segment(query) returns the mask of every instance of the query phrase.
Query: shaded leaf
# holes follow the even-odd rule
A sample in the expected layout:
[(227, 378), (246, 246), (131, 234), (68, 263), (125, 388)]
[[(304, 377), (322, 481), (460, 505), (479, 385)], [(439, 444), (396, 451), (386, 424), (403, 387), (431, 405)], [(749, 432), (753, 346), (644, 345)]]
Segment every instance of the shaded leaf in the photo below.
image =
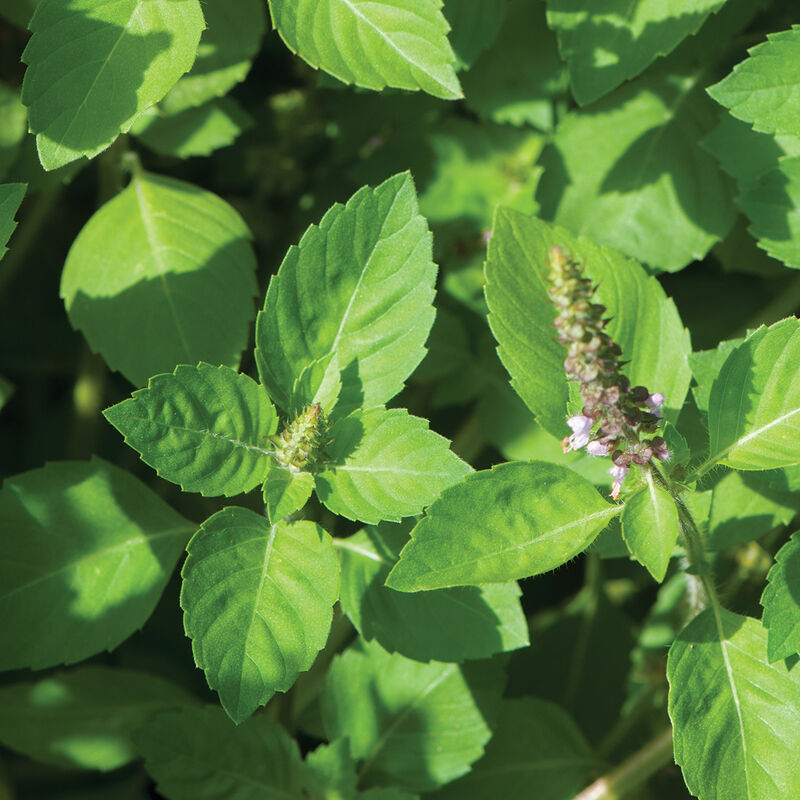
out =
[(655, 278), (646, 274), (639, 264), (612, 249), (597, 245), (564, 229), (501, 207), (496, 213), (493, 236), (489, 243), (486, 270), (486, 295), (490, 310), (489, 323), (499, 344), (498, 353), (511, 378), (512, 385), (543, 427), (559, 439), (569, 432), (566, 425), (568, 388), (563, 364), (567, 349), (555, 341), (552, 323), (556, 313), (547, 293), (550, 247), (556, 244), (565, 248), (578, 260), (585, 263), (588, 276), (599, 285), (597, 297), (608, 309), (608, 333), (622, 349), (624, 359), (630, 361), (624, 370), (634, 385), (641, 384), (665, 395), (666, 418), (674, 421), (688, 391), (690, 374), (687, 357), (691, 350), (689, 335), (683, 326), (675, 306)]
[(112, 770), (131, 762), (136, 756), (129, 738), (131, 730), (148, 721), (159, 711), (192, 704), (194, 700), (176, 685), (157, 677), (118, 668), (88, 666), (50, 676), (34, 683), (19, 683), (0, 688), (0, 740), (3, 744), (40, 762), (62, 766), (104, 770)]
[(231, 507), (221, 510), (206, 521), (188, 545), (188, 557), (183, 567), (181, 598), (186, 633), (191, 639), (196, 664), (205, 671), (209, 686), (218, 692), (223, 706), (235, 723), (240, 723), (268, 701), (275, 691), (288, 691), (300, 672), (307, 670), (326, 641), (339, 588), (339, 564), (328, 533), (310, 521), (271, 524), (264, 518), (245, 508)]
[(419, 663), (396, 654), (390, 655), (377, 645), (361, 642), (333, 660), (323, 691), (322, 703), (326, 732), (331, 739), (348, 735), (353, 757), (362, 762), (359, 771), (362, 786), (366, 788), (376, 783), (390, 783), (401, 788), (419, 791), (431, 790), (466, 773), (472, 763), (480, 757), (492, 733), (487, 720), (499, 701), (503, 683), (498, 665), (480, 661), (468, 669), (455, 664)]
[(707, 414), (711, 388), (723, 365), (732, 351), (743, 342), (743, 337), (738, 339), (724, 340), (713, 350), (698, 351), (690, 353), (688, 358), (694, 379), (697, 383), (692, 390), (698, 409), (705, 414)]
[(26, 184), (10, 184), (0, 185), (0, 260), (7, 251), (6, 245), (17, 225), (14, 218), (26, 192)]
[(95, 457), (90, 462), (62, 461), (7, 479), (0, 494), (0, 522), (4, 556), (0, 563), (0, 615), (6, 621), (0, 628), (0, 669), (39, 668), (80, 661), (104, 650), (112, 650), (145, 623), (155, 607), (194, 525), (172, 510), (157, 495), (128, 473)]
[(317, 225), (309, 226), (298, 245), (290, 248), (277, 274), (271, 278), (263, 311), (258, 314), (256, 330), (256, 359), (261, 380), (278, 404), (286, 409), (294, 383), (311, 362), (336, 354), (342, 381), (342, 407), (347, 410), (381, 404), (395, 395), (425, 354), (424, 345), (434, 319), (433, 299), (436, 268), (432, 261), (431, 236), (424, 218), (419, 214), (415, 188), (410, 175), (406, 172), (390, 178), (375, 189), (364, 187), (354, 194), (345, 206), (335, 204)]
[(469, 69), (478, 56), (493, 42), (499, 30), (506, 12), (506, 0), (486, 0), (480, 3), (465, 3), (460, 0), (444, 0), (443, 12), (451, 29), (448, 38), (457, 58), (458, 68)]
[(201, 361), (235, 367), (247, 341), (257, 287), (254, 274), (256, 264), (247, 227), (236, 211), (217, 196), (181, 181), (144, 173), (134, 176), (129, 186), (95, 213), (72, 244), (63, 272), (60, 291), (72, 325), (84, 334), (93, 350), (103, 356), (110, 368), (122, 372), (134, 385), (142, 385), (154, 374), (172, 371), (177, 364)]
[(4, 178), (9, 167), (14, 161), (27, 131), (27, 110), (21, 102), (18, 92), (10, 90), (5, 84), (0, 83), (0, 181)]
[(139, 114), (162, 98), (194, 61), (204, 21), (199, 2), (195, 0), (123, 0), (99, 4), (93, 0), (40, 0), (28, 26), (33, 34), (21, 58), (28, 65), (23, 82), (22, 100), (29, 108), (29, 129), (37, 135), (37, 147), (42, 165), (47, 171), (62, 166), (83, 156), (93, 157), (110, 145), (120, 133), (126, 132)]
[(462, 96), (454, 70), (456, 58), (446, 37), (449, 27), (441, 11), (441, 0), (321, 0), (268, 0), (273, 24), (289, 49), (315, 68), (320, 68), (342, 81), (377, 90), (388, 86), (412, 90), (421, 89), (430, 94), (446, 99), (456, 99)]
[(768, 664), (766, 649), (766, 632), (758, 622), (714, 606), (702, 612), (680, 634), (670, 649), (667, 672), (670, 684), (669, 709), (674, 731), (675, 760), (681, 766), (688, 789), (702, 800), (740, 800), (744, 798), (792, 797), (800, 795), (800, 775), (794, 762), (800, 745), (800, 671), (788, 669), (784, 662)]
[(342, 565), (341, 605), (358, 632), (367, 640), (375, 639), (384, 649), (420, 661), (460, 662), (466, 659), (487, 658), (498, 652), (512, 650), (529, 645), (527, 623), (520, 604), (520, 590), (515, 582), (413, 593), (396, 592), (383, 584), (408, 537), (403, 527), (383, 523), (379, 526), (367, 528), (346, 539), (337, 539)]
[(305, 759), (306, 790), (314, 798), (324, 798), (324, 800), (346, 800), (360, 796), (356, 789), (358, 778), (356, 771), (356, 763), (350, 753), (349, 739), (344, 737), (327, 744), (321, 745), (307, 755)]
[(330, 442), (325, 449), (330, 459), (315, 476), (315, 486), (320, 500), (333, 512), (347, 518), (372, 523), (415, 515), (439, 496), (441, 492), (471, 472), (471, 468), (449, 449), (449, 441), (429, 429), (427, 420), (412, 416), (402, 409), (379, 408), (357, 411), (337, 422), (330, 431)]
[(428, 510), (426, 516), (412, 531), (412, 537), (386, 582), (387, 586), (403, 592), (463, 585), (504, 582), (546, 572), (566, 562), (584, 550), (622, 507), (608, 504), (588, 481), (567, 468), (544, 462), (518, 462), (499, 465), (490, 470), (474, 473), (446, 491)]
[(770, 662), (787, 658), (800, 652), (800, 533), (795, 533), (790, 540), (776, 553), (775, 562), (768, 575), (768, 584), (763, 593), (761, 603), (764, 608), (763, 624), (767, 631), (767, 651)]
[(201, 363), (197, 367), (181, 365), (171, 374), (157, 375), (150, 380), (147, 387), (134, 392), (130, 398), (105, 410), (104, 417), (125, 436), (125, 442), (139, 453), (143, 461), (155, 469), (159, 476), (179, 485), (186, 491), (196, 491), (205, 496), (230, 496), (249, 491), (263, 482), (273, 457), (269, 438), (277, 429), (277, 414), (260, 386), (250, 378), (231, 369)]

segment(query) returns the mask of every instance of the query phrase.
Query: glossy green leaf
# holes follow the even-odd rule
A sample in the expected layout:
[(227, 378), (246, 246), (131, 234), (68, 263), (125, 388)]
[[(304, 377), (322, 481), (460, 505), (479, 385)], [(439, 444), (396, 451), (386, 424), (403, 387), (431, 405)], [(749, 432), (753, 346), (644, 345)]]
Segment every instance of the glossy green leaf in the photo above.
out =
[(608, 504), (588, 481), (567, 468), (544, 462), (513, 462), (472, 474), (445, 492), (428, 510), (426, 516), (412, 531), (412, 537), (386, 582), (387, 586), (402, 591), (413, 591), (464, 585), (505, 582), (547, 572), (568, 561), (586, 548), (622, 507)]
[(790, 317), (767, 328), (761, 326), (730, 354), (712, 386), (709, 405), (710, 456), (706, 465), (720, 462), (736, 469), (759, 470), (781, 467), (800, 462), (800, 321)]
[(795, 533), (790, 540), (776, 553), (775, 562), (768, 575), (768, 584), (763, 593), (761, 603), (764, 608), (763, 624), (767, 631), (767, 651), (770, 662), (787, 658), (800, 652), (800, 585), (800, 534)]
[(316, 491), (321, 501), (333, 512), (347, 518), (372, 523), (415, 515), (439, 496), (441, 492), (471, 472), (471, 468), (449, 449), (449, 441), (429, 429), (427, 420), (409, 415), (406, 410), (377, 408), (357, 411), (338, 421), (330, 431), (330, 441), (325, 450), (329, 458), (315, 476)]
[(733, 116), (752, 124), (755, 130), (768, 133), (800, 135), (800, 121), (797, 110), (800, 100), (800, 25), (795, 25), (789, 30), (768, 34), (768, 40), (750, 49), (748, 58), (738, 64), (726, 78), (708, 89), (709, 94), (719, 103), (729, 109)]
[(627, 86), (588, 110), (567, 115), (558, 126), (552, 145), (540, 161), (545, 170), (536, 193), (545, 217), (601, 244), (612, 246), (648, 265), (670, 271), (680, 270), (692, 261), (702, 259), (714, 243), (724, 238), (733, 224), (734, 214), (730, 188), (712, 156), (701, 147), (698, 141), (715, 126), (717, 118), (713, 105), (704, 94), (695, 72), (683, 74), (655, 73)]
[(774, 258), (781, 260), (788, 266), (800, 269), (800, 155), (780, 158), (776, 167), (763, 174), (749, 186), (739, 199), (740, 206), (751, 222), (749, 230), (758, 240), (758, 245)]
[(216, 690), (228, 715), (238, 724), (267, 702), (275, 691), (288, 691), (300, 672), (307, 670), (326, 641), (339, 588), (339, 563), (329, 536), (322, 528), (309, 521), (271, 524), (264, 518), (245, 508), (231, 507), (221, 510), (206, 521), (190, 542), (184, 567), (181, 597), (186, 634), (191, 638), (196, 664), (204, 670), (210, 687)]
[(172, 800), (244, 800), (290, 798), (302, 797), (303, 769), (297, 745), (280, 725), (261, 714), (236, 727), (219, 708), (207, 707), (162, 713), (149, 724), (138, 728), (133, 735), (135, 746), (144, 759), (146, 771), (156, 782), (161, 795)]
[(236, 367), (248, 337), (257, 287), (254, 274), (256, 264), (247, 227), (236, 211), (215, 195), (183, 182), (146, 173), (135, 176), (128, 187), (98, 210), (76, 238), (67, 257), (60, 288), (72, 325), (83, 332), (93, 350), (100, 353), (111, 368), (120, 371), (135, 385), (142, 385), (154, 374), (172, 371), (177, 364), (204, 362)]
[(595, 759), (583, 735), (568, 714), (553, 703), (530, 697), (503, 701), (497, 727), (484, 755), (474, 766), (468, 775), (447, 786), (435, 795), (436, 800), (486, 800), (490, 798), (521, 798), (530, 796), (534, 786), (536, 800), (567, 800), (578, 792), (595, 766)]
[(547, 0), (547, 22), (557, 33), (562, 57), (567, 61), (573, 95), (581, 105), (587, 105), (641, 72), (657, 58), (670, 52), (686, 37), (697, 32), (709, 15), (723, 7), (725, 0), (672, 0), (667, 5), (659, 0), (611, 0), (598, 8), (574, 4), (568, 0)]
[(490, 309), (489, 324), (499, 344), (498, 353), (511, 378), (512, 385), (543, 427), (559, 439), (570, 431), (566, 427), (568, 387), (563, 365), (567, 350), (555, 341), (552, 322), (556, 315), (546, 290), (550, 247), (554, 245), (565, 247), (579, 260), (585, 263), (588, 276), (599, 285), (598, 300), (605, 305), (612, 320), (606, 330), (621, 347), (627, 364), (625, 372), (634, 384), (641, 384), (666, 395), (666, 418), (674, 421), (688, 391), (690, 374), (687, 357), (691, 350), (689, 335), (684, 328), (674, 304), (654, 277), (647, 275), (640, 265), (616, 251), (576, 236), (564, 229), (501, 207), (496, 213), (493, 236), (489, 243), (486, 271), (486, 297)]
[(481, 756), (492, 731), (487, 721), (499, 701), (503, 683), (498, 665), (490, 662), (478, 662), (468, 668), (435, 662), (425, 664), (387, 653), (377, 645), (361, 642), (333, 660), (322, 695), (323, 718), (329, 739), (348, 735), (353, 757), (361, 761), (359, 771), (362, 787), (387, 783), (406, 789), (421, 791), (431, 790), (466, 773), (470, 765)]
[(507, 0), (485, 0), (479, 3), (465, 3), (460, 0), (444, 0), (443, 12), (451, 29), (448, 38), (455, 54), (460, 68), (469, 69), (481, 52), (491, 45), (501, 26), (506, 10)]
[(670, 685), (669, 711), (674, 731), (675, 760), (681, 767), (690, 792), (703, 800), (735, 800), (800, 797), (800, 773), (796, 768), (796, 756), (800, 748), (800, 671), (788, 668), (782, 661), (771, 665), (767, 661), (766, 632), (758, 622), (717, 607), (704, 610), (680, 634), (670, 649), (667, 672)]
[(202, 363), (196, 367), (181, 365), (171, 374), (157, 375), (150, 380), (147, 387), (134, 392), (130, 398), (106, 410), (103, 416), (125, 436), (125, 442), (139, 453), (145, 463), (154, 468), (161, 477), (179, 485), (186, 491), (195, 491), (207, 496), (231, 496), (249, 491), (264, 481), (273, 454), (269, 438), (277, 429), (277, 414), (261, 387), (249, 377), (226, 367), (215, 367)]
[(83, 156), (93, 157), (110, 145), (120, 133), (126, 132), (140, 113), (161, 99), (193, 64), (204, 23), (199, 0), (117, 0), (99, 4), (94, 0), (40, 0), (29, 26), (33, 34), (23, 54), (23, 61), (28, 65), (23, 84), (22, 100), (29, 108), (29, 129), (37, 135), (37, 147), (42, 165), (47, 171), (62, 166)]
[(669, 562), (680, 532), (680, 526), (677, 507), (673, 498), (667, 491), (656, 484), (651, 473), (645, 472), (646, 486), (627, 498), (621, 517), (623, 537), (631, 553), (650, 573), (659, 582), (663, 581)]
[(7, 251), (6, 245), (17, 225), (14, 218), (25, 194), (26, 190), (25, 184), (6, 184), (0, 186), (0, 260)]
[(298, 245), (290, 248), (277, 274), (270, 281), (263, 311), (258, 316), (256, 331), (256, 359), (261, 380), (277, 403), (286, 408), (295, 381), (310, 363), (336, 353), (342, 381), (342, 403), (348, 410), (382, 404), (395, 395), (425, 354), (424, 345), (434, 319), (433, 300), (436, 268), (432, 261), (431, 235), (424, 218), (420, 215), (413, 180), (408, 172), (393, 176), (376, 188), (363, 187), (343, 206), (335, 204), (317, 225), (309, 226)]
[(456, 58), (446, 37), (449, 26), (441, 12), (442, 0), (321, 0), (268, 0), (273, 24), (289, 49), (315, 68), (319, 68), (344, 82), (376, 90), (391, 87), (413, 90), (421, 89), (429, 94), (446, 99), (456, 99), (462, 96), (454, 69)]
[(310, 497), (314, 487), (314, 476), (308, 472), (295, 472), (284, 467), (270, 459), (267, 464), (268, 468), (262, 491), (269, 519), (273, 522), (277, 522), (302, 508)]
[(129, 738), (131, 730), (147, 722), (160, 711), (192, 704), (194, 700), (176, 685), (151, 675), (114, 668), (89, 666), (49, 676), (34, 683), (17, 683), (0, 688), (0, 743), (45, 764), (107, 771), (116, 769), (137, 757)]
[(251, 61), (258, 52), (266, 27), (266, 16), (264, 4), (259, 0), (202, 0), (202, 8), (206, 24), (202, 34), (197, 52), (197, 57), (190, 71), (180, 79), (164, 98), (161, 105), (168, 114), (174, 114), (190, 107), (200, 106), (215, 98), (221, 97), (246, 77), (251, 65)]
[(88, 462), (62, 461), (7, 479), (0, 494), (0, 527), (4, 556), (0, 561), (0, 615), (5, 622), (0, 628), (0, 669), (39, 668), (80, 661), (104, 650), (113, 649), (144, 624), (152, 612), (194, 527), (133, 476), (97, 458)]
[[(566, 92), (566, 72), (557, 52), (555, 34), (546, 26), (543, 0), (510, 0), (502, 27), (493, 45), (478, 59), (469, 72), (462, 77), (466, 105), (477, 113), (498, 123), (508, 123), (518, 126), (529, 124), (544, 130), (551, 130), (554, 122), (553, 98)], [(465, 3), (469, 7), (481, 5), (477, 3)]]
[(487, 658), (496, 653), (520, 648), (529, 644), (526, 620), (520, 604), (520, 590), (515, 582), (412, 593), (397, 592), (383, 585), (408, 537), (402, 526), (383, 523), (376, 527), (369, 527), (346, 539), (334, 540), (340, 551), (342, 567), (341, 605), (344, 611), (359, 633), (367, 640), (375, 640), (386, 650), (420, 661), (459, 662), (468, 659)]
[(155, 106), (140, 116), (131, 128), (131, 132), (156, 153), (180, 158), (207, 155), (218, 149), (231, 145), (239, 135), (253, 126), (253, 119), (230, 97), (212, 100), (198, 107), (191, 107), (174, 115), (165, 114), (161, 106)]

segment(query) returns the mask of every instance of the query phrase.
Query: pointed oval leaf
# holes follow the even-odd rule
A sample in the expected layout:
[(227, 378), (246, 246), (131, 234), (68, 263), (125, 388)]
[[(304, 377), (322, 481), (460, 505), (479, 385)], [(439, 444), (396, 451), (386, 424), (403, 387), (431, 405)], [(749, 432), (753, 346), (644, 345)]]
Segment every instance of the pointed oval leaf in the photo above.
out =
[(769, 661), (787, 658), (800, 652), (800, 601), (797, 596), (800, 591), (800, 533), (795, 533), (790, 540), (776, 553), (775, 562), (768, 575), (768, 584), (763, 593), (761, 603), (764, 609), (763, 623), (768, 632), (767, 642)]
[(93, 350), (103, 356), (110, 368), (120, 371), (135, 385), (143, 385), (151, 375), (172, 371), (177, 364), (202, 361), (236, 367), (247, 340), (257, 286), (254, 275), (255, 259), (249, 239), (251, 234), (237, 212), (217, 196), (181, 181), (144, 173), (134, 177), (129, 186), (95, 213), (72, 244), (64, 269), (60, 290), (72, 325), (83, 332)]
[(763, 326), (753, 333), (729, 355), (712, 386), (709, 403), (708, 417), (710, 436), (710, 455), (706, 465), (720, 462), (736, 469), (761, 470), (787, 466), (800, 462), (800, 320), (788, 318), (767, 328)]
[(273, 24), (289, 49), (315, 68), (320, 68), (342, 81), (377, 90), (388, 87), (422, 91), (446, 99), (456, 99), (462, 96), (455, 70), (455, 56), (446, 37), (449, 26), (441, 12), (442, 0), (289, 0), (268, 0)]
[(547, 23), (557, 32), (561, 54), (568, 64), (573, 95), (581, 105), (587, 105), (641, 72), (657, 58), (670, 52), (686, 37), (697, 32), (705, 20), (724, 5), (725, 0), (672, 0), (667, 5), (659, 0), (612, 0), (598, 7), (576, 5), (568, 0), (547, 0)]
[(797, 110), (800, 105), (800, 25), (793, 25), (790, 30), (769, 34), (766, 41), (750, 49), (747, 58), (736, 66), (726, 78), (708, 89), (709, 94), (735, 117), (751, 123), (756, 131), (777, 134), (787, 134), (800, 135), (800, 121)]
[(301, 671), (309, 669), (320, 649), (325, 645), (339, 588), (339, 563), (330, 538), (324, 530), (310, 521), (272, 524), (248, 509), (229, 507), (210, 517), (190, 541), (182, 575), (181, 603), (186, 633), (191, 639), (195, 661), (205, 672), (210, 687), (216, 690), (228, 715), (238, 724), (249, 716), (277, 691), (288, 691)]
[(138, 452), (144, 462), (155, 469), (159, 476), (179, 485), (186, 491), (196, 491), (205, 496), (231, 496), (249, 491), (263, 482), (273, 458), (269, 438), (277, 429), (277, 414), (262, 388), (250, 378), (231, 369), (201, 363), (196, 367), (181, 365), (172, 373), (153, 377), (146, 388), (135, 391), (132, 397), (106, 410), (103, 416), (125, 436), (126, 443)]
[(294, 382), (312, 362), (336, 354), (342, 381), (342, 399), (349, 410), (381, 404), (392, 398), (425, 355), (424, 345), (434, 320), (433, 298), (436, 267), (432, 261), (432, 239), (425, 219), (420, 215), (413, 180), (408, 172), (392, 177), (376, 188), (363, 187), (343, 206), (335, 204), (317, 225), (309, 226), (298, 245), (290, 248), (277, 274), (270, 281), (263, 311), (258, 314), (256, 330), (256, 359), (261, 380), (277, 403), (287, 409)]
[(0, 669), (41, 668), (77, 662), (104, 650), (111, 650), (144, 624), (154, 609), (194, 525), (175, 512), (145, 485), (119, 468), (95, 458), (88, 462), (59, 462), (10, 478), (0, 492), (0, 528), (4, 554), (0, 562), (0, 655)]
[(130, 730), (149, 721), (157, 712), (193, 704), (195, 700), (178, 686), (154, 676), (113, 667), (88, 666), (46, 677), (34, 683), (18, 683), (0, 688), (0, 740), (3, 744), (40, 762), (59, 766), (107, 771), (127, 764), (136, 757), (130, 738)]
[(645, 472), (646, 486), (629, 497), (621, 515), (622, 535), (632, 555), (644, 566), (659, 583), (663, 580), (680, 532), (680, 526), (677, 507), (675, 501), (669, 493), (655, 484), (652, 473)]
[(199, 0), (118, 0), (102, 3), (91, 0), (41, 0), (28, 26), (33, 34), (21, 58), (28, 65), (23, 82), (22, 100), (29, 108), (30, 131), (36, 134), (40, 161), (46, 170), (55, 169), (83, 156), (93, 157), (110, 145), (120, 133), (126, 132), (140, 113), (161, 99), (193, 64), (204, 23)]
[(402, 409), (385, 409), (381, 407), (353, 413), (336, 423), (330, 431), (331, 442), (325, 448), (330, 460), (314, 478), (319, 499), (333, 512), (347, 518), (373, 524), (383, 520), (396, 521), (403, 517), (418, 514), (438, 497), (442, 491), (468, 474), (472, 469), (449, 449), (449, 441), (429, 429), (427, 420), (412, 416)]
[(26, 185), (21, 183), (0, 185), (0, 260), (7, 251), (6, 245), (17, 225), (14, 218), (26, 192)]
[(463, 587), (414, 593), (397, 592), (383, 585), (408, 537), (404, 527), (383, 523), (376, 527), (369, 527), (346, 539), (336, 539), (342, 562), (341, 604), (344, 611), (359, 633), (367, 640), (375, 639), (384, 649), (420, 661), (460, 662), (467, 659), (487, 658), (498, 652), (517, 649), (529, 645), (527, 623), (520, 604), (520, 590), (515, 582), (477, 587)]
[(262, 488), (262, 492), (270, 521), (277, 522), (302, 508), (310, 497), (314, 487), (314, 478), (312, 474), (307, 472), (295, 472), (276, 463), (271, 459), (268, 463), (268, 472)]
[(480, 3), (464, 3), (459, 0), (444, 0), (443, 11), (451, 30), (448, 38), (457, 57), (459, 69), (469, 69), (481, 52), (491, 45), (499, 30), (506, 12), (506, 0), (490, 0)]
[(490, 310), (489, 323), (499, 344), (498, 353), (512, 380), (512, 385), (543, 427), (560, 439), (567, 433), (566, 414), (568, 387), (563, 365), (567, 349), (555, 341), (555, 329), (551, 326), (556, 314), (547, 294), (548, 254), (552, 245), (564, 246), (579, 260), (585, 262), (587, 275), (600, 286), (597, 296), (612, 318), (607, 330), (623, 351), (623, 358), (630, 361), (624, 370), (634, 385), (641, 384), (666, 395), (666, 418), (674, 420), (683, 404), (692, 376), (686, 359), (691, 351), (690, 339), (672, 300), (668, 298), (656, 278), (647, 275), (640, 265), (615, 250), (595, 244), (564, 229), (508, 209), (499, 208), (496, 214), (493, 235), (489, 243), (486, 270), (486, 296)]
[(505, 582), (546, 572), (566, 562), (584, 550), (622, 507), (606, 502), (590, 482), (568, 468), (545, 462), (512, 462), (473, 474), (449, 489), (428, 510), (426, 516), (412, 531), (412, 537), (386, 582), (387, 586), (402, 591), (413, 591), (464, 585)]
[(210, 800), (264, 798), (285, 800), (303, 797), (303, 768), (297, 745), (282, 727), (262, 714), (237, 727), (216, 707), (160, 713), (150, 724), (139, 727), (132, 735), (137, 751), (144, 757), (146, 771), (156, 782), (161, 795), (172, 800)]
[(800, 750), (800, 670), (787, 668), (785, 662), (767, 663), (766, 631), (758, 622), (716, 607), (706, 609), (684, 629), (670, 648), (667, 670), (670, 685), (669, 712), (673, 724), (675, 760), (681, 767), (689, 790), (701, 800), (741, 800), (745, 798), (787, 798), (800, 796), (800, 772), (796, 767), (797, 754)]
[(499, 665), (491, 662), (478, 662), (468, 667), (434, 662), (426, 664), (389, 654), (377, 645), (361, 642), (333, 660), (322, 695), (322, 709), (326, 732), (330, 739), (348, 735), (353, 757), (362, 761), (360, 772), (362, 786), (390, 783), (404, 789), (428, 791), (466, 773), (472, 763), (480, 757), (491, 733), (487, 719), (499, 703), (503, 682)]

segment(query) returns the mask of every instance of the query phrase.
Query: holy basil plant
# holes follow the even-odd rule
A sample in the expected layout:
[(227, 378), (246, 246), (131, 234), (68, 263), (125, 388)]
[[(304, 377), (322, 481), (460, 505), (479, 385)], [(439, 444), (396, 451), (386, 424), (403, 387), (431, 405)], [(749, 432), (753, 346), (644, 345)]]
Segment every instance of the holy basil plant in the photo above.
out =
[(0, 461), (0, 799), (373, 800), (536, 798), (540, 800), (792, 800), (800, 794), (800, 318), (800, 81), (800, 21), (790, 0), (636, 0), (598, 4), (542, 0), (0, 0)]

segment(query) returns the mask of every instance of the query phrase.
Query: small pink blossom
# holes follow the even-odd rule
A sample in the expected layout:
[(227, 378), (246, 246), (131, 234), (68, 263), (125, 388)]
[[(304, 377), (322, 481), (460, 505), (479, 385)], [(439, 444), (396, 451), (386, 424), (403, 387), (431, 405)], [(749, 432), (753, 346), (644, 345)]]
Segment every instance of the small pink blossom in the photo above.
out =
[(671, 452), (665, 448), (654, 451), (654, 455), (661, 461), (665, 461), (669, 460), (671, 456)]
[(609, 453), (609, 446), (598, 441), (590, 441), (587, 446), (587, 453), (592, 456), (607, 456)]
[(660, 418), (662, 417), (661, 408), (666, 400), (662, 393), (657, 392), (649, 395), (645, 402), (645, 404), (652, 414)]
[(484, 245), (487, 245), (490, 239), (492, 238), (493, 232), (491, 229), (485, 229), (482, 234), (482, 241)]
[(619, 466), (615, 465), (609, 470), (609, 474), (614, 478), (614, 482), (612, 488), (611, 496), (614, 500), (618, 499), (623, 483), (628, 473), (629, 468), (625, 466)]
[(568, 426), (572, 429), (573, 434), (565, 438), (562, 442), (562, 446), (565, 453), (571, 450), (577, 450), (588, 444), (593, 423), (592, 419), (583, 415), (576, 415), (569, 418), (567, 421)]

